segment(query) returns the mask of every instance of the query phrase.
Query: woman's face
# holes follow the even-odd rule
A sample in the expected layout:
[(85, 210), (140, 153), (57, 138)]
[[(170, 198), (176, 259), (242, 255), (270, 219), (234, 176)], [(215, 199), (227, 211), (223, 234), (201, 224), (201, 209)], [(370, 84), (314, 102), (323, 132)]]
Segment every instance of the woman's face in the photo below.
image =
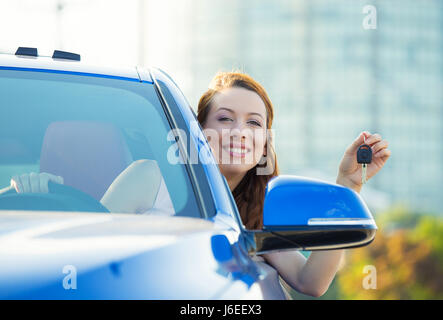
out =
[(266, 121), (267, 117), (266, 107), (263, 101), (259, 95), (253, 91), (237, 87), (233, 87), (217, 92), (214, 96), (203, 129), (213, 150), (215, 159), (218, 161), (221, 172), (225, 175), (240, 174), (244, 174), (258, 163), (263, 155), (266, 155), (266, 132), (267, 125)]

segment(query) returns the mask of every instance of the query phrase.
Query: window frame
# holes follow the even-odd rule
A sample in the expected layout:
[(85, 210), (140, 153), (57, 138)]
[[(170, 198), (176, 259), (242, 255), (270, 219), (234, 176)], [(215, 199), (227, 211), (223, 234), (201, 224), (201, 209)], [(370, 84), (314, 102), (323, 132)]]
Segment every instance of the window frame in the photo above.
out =
[[(97, 78), (110, 79), (121, 81), (127, 81), (139, 83), (141, 86), (146, 85), (152, 85), (153, 88), (156, 94), (154, 97), (156, 98), (159, 105), (157, 109), (161, 117), (166, 116), (165, 122), (168, 124), (167, 130), (175, 129), (171, 124), (170, 117), (165, 109), (164, 101), (160, 95), (159, 97), (158, 88), (154, 82), (139, 79), (123, 77), (92, 73), (68, 71), (64, 70), (46, 69), (28, 67), (0, 66), (0, 71), (18, 71), (26, 73), (57, 74), (61, 76), (71, 77), (75, 80), (75, 76), (84, 76), (97, 79)], [(195, 218), (199, 216), (202, 217), (201, 202), (195, 191), (195, 182), (190, 175), (187, 163), (184, 167), (184, 178), (188, 180), (190, 188), (188, 188), (188, 198), (193, 197), (193, 201), (187, 200), (185, 206), (180, 211), (175, 213), (174, 216), (182, 216)], [(177, 214), (180, 213), (187, 212), (190, 208), (188, 207), (192, 207), (192, 210), (198, 210), (198, 213), (192, 214)], [(155, 104), (145, 95), (141, 96), (152, 104)], [(105, 82), (102, 86), (108, 86)], [(126, 90), (128, 89), (123, 87), (121, 89)], [(139, 91), (144, 91), (143, 88)], [(117, 84), (115, 88), (119, 87)], [(69, 81), (68, 77), (66, 81)], [(58, 81), (55, 78), (54, 81)], [(133, 92), (137, 94), (135, 90)], [(36, 79), (38, 79), (37, 75)]]
[[(159, 79), (158, 79), (150, 72), (152, 80), (160, 101), (164, 109), (164, 112), (170, 125), (171, 129), (178, 129), (183, 130), (186, 134), (187, 140), (189, 143), (185, 146), (182, 141), (176, 138), (176, 142), (180, 149), (181, 150), (186, 150), (186, 147), (191, 148), (197, 149), (191, 136), (190, 130), (187, 125), (185, 120), (178, 106), (178, 102), (174, 98), (170, 91), (167, 84)], [(217, 214), (214, 201), (210, 188), (207, 176), (201, 163), (194, 164), (190, 165), (188, 159), (185, 159), (185, 167), (200, 209), (201, 218), (208, 219)], [(184, 154), (189, 154), (187, 152), (180, 151)]]

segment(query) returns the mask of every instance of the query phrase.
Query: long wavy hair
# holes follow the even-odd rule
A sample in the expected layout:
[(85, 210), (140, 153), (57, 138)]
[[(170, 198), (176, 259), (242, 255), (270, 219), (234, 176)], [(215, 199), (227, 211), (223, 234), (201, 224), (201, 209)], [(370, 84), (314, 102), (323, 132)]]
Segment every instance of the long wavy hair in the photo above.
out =
[[(256, 166), (248, 171), (240, 182), (232, 192), (244, 225), (250, 230), (258, 229), (262, 229), (263, 225), (263, 210), (266, 185), (271, 178), (279, 174), (276, 156), (271, 134), (267, 134), (267, 155), (262, 157)], [(267, 129), (271, 129), (274, 115), (273, 106), (265, 90), (260, 84), (247, 74), (240, 72), (218, 72), (212, 80), (207, 91), (199, 99), (197, 118), (200, 124), (203, 128), (211, 107), (211, 103), (215, 94), (224, 89), (235, 87), (243, 88), (257, 93), (261, 98), (266, 106), (267, 114)], [(257, 168), (269, 166), (271, 174), (257, 174)]]

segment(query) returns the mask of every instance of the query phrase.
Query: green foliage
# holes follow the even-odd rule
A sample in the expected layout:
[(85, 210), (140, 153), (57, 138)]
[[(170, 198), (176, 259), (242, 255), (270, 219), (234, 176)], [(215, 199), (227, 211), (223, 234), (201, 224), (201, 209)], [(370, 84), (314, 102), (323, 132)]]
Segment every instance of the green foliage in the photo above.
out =
[[(337, 298), (354, 299), (443, 299), (443, 218), (433, 215), (413, 212), (401, 207), (396, 207), (389, 211), (379, 214), (376, 219), (379, 229), (373, 243), (366, 247), (348, 251), (346, 266), (337, 274), (337, 281), (340, 288)], [(377, 272), (377, 289), (363, 289), (362, 280), (366, 276), (362, 271), (365, 265), (374, 265)]]
[[(395, 207), (386, 212), (380, 213), (375, 217), (379, 228), (374, 241), (368, 246), (361, 248), (346, 250), (344, 265), (337, 274), (327, 293), (319, 299), (443, 299), (443, 218), (440, 216), (410, 211), (403, 207)], [(377, 285), (376, 289), (365, 289), (363, 285), (364, 278), (368, 275), (363, 272), (364, 267), (370, 265), (376, 267)], [(292, 291), (291, 296), (295, 299), (313, 299)]]

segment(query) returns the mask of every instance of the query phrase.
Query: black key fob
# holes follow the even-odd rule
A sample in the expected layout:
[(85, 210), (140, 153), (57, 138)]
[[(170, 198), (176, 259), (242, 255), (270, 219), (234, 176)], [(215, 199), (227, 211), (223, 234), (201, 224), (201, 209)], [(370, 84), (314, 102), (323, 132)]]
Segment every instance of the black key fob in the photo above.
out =
[(357, 155), (357, 162), (360, 164), (367, 164), (371, 163), (372, 159), (372, 150), (370, 146), (365, 144), (363, 144), (358, 148)]

